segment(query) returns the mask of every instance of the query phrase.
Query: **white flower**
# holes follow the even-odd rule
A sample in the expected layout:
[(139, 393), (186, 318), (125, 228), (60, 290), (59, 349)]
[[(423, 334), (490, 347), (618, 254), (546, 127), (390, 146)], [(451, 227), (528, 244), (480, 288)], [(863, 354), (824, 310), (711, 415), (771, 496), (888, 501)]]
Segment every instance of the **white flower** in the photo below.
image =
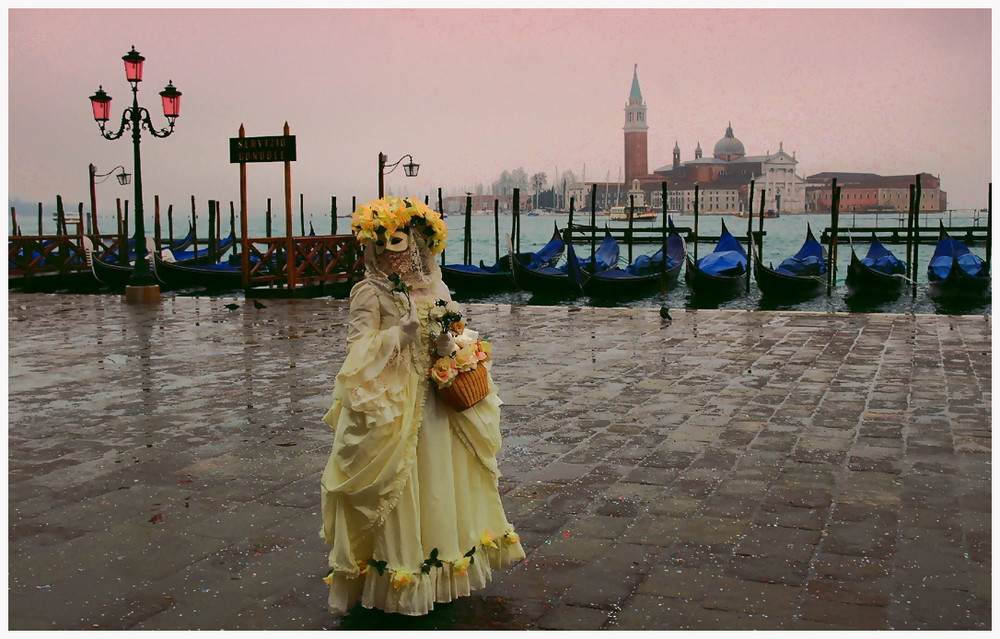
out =
[(445, 307), (439, 306), (435, 306), (430, 310), (429, 315), (430, 319), (434, 321), (440, 322), (444, 316), (446, 312)]
[(468, 331), (467, 331), (460, 335), (454, 338), (453, 343), (459, 347), (457, 348), (464, 348), (474, 344), (477, 340), (471, 338), (467, 335)]
[(442, 357), (448, 357), (457, 350), (456, 345), (458, 341), (447, 332), (444, 332), (435, 339), (436, 347), (438, 355)]
[(452, 300), (453, 301), (448, 301), (446, 306), (444, 307), (447, 311), (447, 312), (461, 315), (461, 308), (458, 303)]

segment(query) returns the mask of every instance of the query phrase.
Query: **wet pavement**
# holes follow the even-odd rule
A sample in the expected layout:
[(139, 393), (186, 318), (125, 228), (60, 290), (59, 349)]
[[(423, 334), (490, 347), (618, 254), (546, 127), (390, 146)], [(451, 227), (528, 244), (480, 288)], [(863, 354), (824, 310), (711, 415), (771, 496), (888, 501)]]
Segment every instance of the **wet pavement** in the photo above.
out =
[(673, 309), (669, 324), (654, 310), (470, 304), (470, 326), (491, 336), (502, 400), (501, 493), (529, 557), (480, 591), (417, 619), (357, 609), (340, 618), (325, 610), (325, 546), (319, 538), (319, 480), (332, 437), (321, 422), (343, 354), (347, 303), (336, 300), (266, 300), (259, 310), (231, 298), (167, 297), (149, 310), (125, 305), (119, 296), (8, 295), (8, 547), (9, 629), (948, 629), (991, 629), (991, 316), (849, 314)]

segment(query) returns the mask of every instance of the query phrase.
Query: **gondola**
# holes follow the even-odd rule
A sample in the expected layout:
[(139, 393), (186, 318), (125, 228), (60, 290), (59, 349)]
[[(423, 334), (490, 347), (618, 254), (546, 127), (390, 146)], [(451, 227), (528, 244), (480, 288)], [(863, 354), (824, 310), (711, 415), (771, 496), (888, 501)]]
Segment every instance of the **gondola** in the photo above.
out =
[(950, 237), (942, 224), (939, 239), (927, 268), (929, 295), (934, 298), (955, 299), (973, 299), (985, 296), (991, 282), (988, 266), (980, 257), (970, 252), (965, 244)]
[(172, 259), (175, 263), (195, 264), (203, 265), (216, 263), (223, 254), (236, 244), (235, 235), (232, 231), (229, 236), (219, 242), (216, 248), (207, 247), (189, 251), (170, 251)]
[(724, 221), (722, 221), (722, 233), (714, 251), (695, 262), (689, 254), (685, 255), (686, 271), (686, 282), (696, 295), (719, 297), (734, 295), (745, 289), (749, 272), (747, 254), (741, 245), (728, 231)]
[[(460, 264), (441, 265), (442, 279), (448, 286), (458, 294), (485, 292), (495, 292), (515, 288), (516, 286), (510, 265), (511, 259), (509, 253), (492, 266), (487, 266), (480, 260), (480, 266)], [(537, 252), (518, 253), (518, 263), (536, 266), (554, 266), (566, 247), (556, 226), (548, 243)], [(510, 249), (509, 236), (508, 243)]]
[(173, 252), (178, 251), (185, 251), (195, 242), (195, 230), (193, 225), (189, 225), (189, 231), (185, 237), (170, 244), (169, 239), (165, 246), (161, 244), (161, 249), (166, 248)]
[(759, 251), (754, 256), (754, 275), (763, 297), (775, 299), (798, 300), (808, 299), (821, 293), (825, 284), (824, 274), (828, 271), (823, 246), (815, 238), (811, 231), (811, 227), (807, 224), (807, 231), (805, 241), (795, 255), (784, 260), (775, 268), (763, 264)]
[[(134, 265), (131, 264), (127, 266), (103, 261), (95, 256), (92, 251), (87, 251), (88, 260), (90, 264), (94, 277), (101, 283), (115, 290), (123, 289), (128, 283), (134, 271)], [(155, 277), (155, 267), (151, 259), (150, 270)]]
[(879, 242), (873, 231), (871, 244), (864, 258), (858, 258), (853, 248), (845, 283), (848, 289), (848, 295), (852, 297), (887, 298), (898, 296), (905, 281), (906, 264), (897, 258), (892, 252)]
[[(566, 266), (562, 268), (553, 267), (554, 260), (541, 261), (537, 259), (511, 259), (512, 271), (515, 283), (519, 289), (544, 297), (561, 298), (577, 296), (581, 293), (582, 275), (579, 263), (572, 244), (563, 242), (557, 228), (553, 238), (546, 246), (547, 249), (557, 243), (559, 255), (565, 250), (567, 258)], [(508, 254), (514, 256), (513, 247), (508, 235)]]
[(237, 290), (243, 288), (242, 266), (237, 255), (236, 265), (231, 260), (218, 263), (201, 265), (188, 263), (181, 263), (165, 261), (158, 255), (154, 257), (156, 278), (165, 286), (174, 289), (202, 288), (210, 290)]
[(676, 285), (684, 261), (685, 247), (684, 239), (678, 234), (673, 224), (672, 219), (668, 217), (669, 229), (666, 248), (667, 258), (666, 266), (664, 263), (662, 246), (653, 256), (641, 255), (624, 269), (614, 268), (588, 275), (585, 270), (583, 289), (585, 294), (596, 299), (637, 299)]

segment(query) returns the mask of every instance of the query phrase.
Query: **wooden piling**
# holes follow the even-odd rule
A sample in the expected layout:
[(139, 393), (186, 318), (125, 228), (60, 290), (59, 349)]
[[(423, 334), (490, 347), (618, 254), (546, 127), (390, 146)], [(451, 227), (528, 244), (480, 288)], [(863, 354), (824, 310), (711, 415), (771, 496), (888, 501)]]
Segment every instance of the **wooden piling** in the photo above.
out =
[(193, 230), (193, 239), (194, 237), (193, 247), (194, 255), (197, 255), (198, 247), (198, 229), (197, 224), (196, 203), (195, 196), (191, 195), (191, 223)]
[(595, 269), (596, 255), (596, 211), (597, 187), (596, 183), (592, 184), (591, 207), (591, 259), (589, 267), (592, 275)]
[(172, 204), (168, 205), (167, 216), (168, 223), (169, 241), (171, 246), (173, 245), (174, 241), (173, 218), (172, 211)]
[(471, 217), (472, 197), (467, 194), (465, 216), (463, 263), (467, 265), (471, 264)]
[(920, 175), (916, 174), (915, 187), (914, 219), (913, 228), (914, 234), (917, 240), (914, 244), (913, 253), (913, 261), (914, 265), (912, 281), (912, 297), (916, 298), (917, 290), (917, 265), (919, 262), (919, 231), (920, 227), (919, 220), (919, 215), (921, 196), (921, 190)]
[(272, 220), (272, 202), (271, 198), (267, 198), (266, 203), (265, 233), (268, 238), (272, 237), (272, 229), (273, 225)]
[(567, 243), (571, 243), (573, 223), (574, 211), (574, 200), (571, 196), (570, 203), (569, 212), (568, 223), (566, 231), (566, 239)]
[(662, 265), (661, 272), (661, 286), (660, 291), (661, 295), (665, 293), (666, 286), (665, 275), (667, 268), (666, 259), (667, 261), (667, 235), (668, 227), (667, 182), (661, 182), (662, 198), (661, 242)]
[(118, 257), (119, 264), (123, 266), (128, 266), (128, 260), (127, 233), (123, 222), (122, 209), (122, 203), (121, 198), (116, 198), (117, 218), (117, 224), (119, 240)]
[[(443, 208), (442, 189), (440, 186), (438, 189), (438, 212), (444, 215)], [(443, 249), (441, 253), (441, 264), (443, 265), (446, 263), (445, 258), (445, 249)]]
[(695, 262), (697, 262), (698, 256), (698, 246), (699, 224), (699, 185), (695, 183), (694, 196), (694, 226), (693, 231), (694, 251), (693, 255)]
[(991, 261), (991, 256), (992, 234), (991, 230), (992, 224), (992, 183), (989, 183), (988, 192), (988, 207), (986, 248), (986, 264), (987, 270), (989, 270)]
[(337, 200), (336, 196), (331, 196), (331, 235), (336, 235), (338, 230), (337, 207)]
[(520, 254), (520, 207), (519, 188), (513, 188), (513, 214), (514, 236), (514, 249), (515, 255)]
[[(217, 210), (217, 201), (210, 199), (208, 202), (209, 207), (208, 214), (208, 256), (210, 260), (213, 257), (216, 249), (216, 220), (218, 215)], [(197, 258), (197, 253), (195, 253), (195, 257)]]
[(155, 251), (159, 252), (161, 245), (161, 228), (159, 195), (154, 195), (154, 233)]
[(12, 228), (12, 235), (17, 236), (21, 234), (18, 226), (15, 207), (11, 206)]
[(495, 250), (496, 253), (495, 258), (495, 263), (499, 264), (500, 259), (499, 222), (499, 200), (495, 198), (494, 203)]
[[(748, 219), (747, 238), (748, 272), (746, 280), (746, 289), (748, 293), (750, 289), (751, 271), (752, 273), (751, 263), (753, 259), (753, 242), (752, 235), (753, 213), (753, 209), (752, 205), (755, 186), (755, 182), (752, 178), (750, 186), (750, 196), (748, 202)], [(761, 208), (763, 210), (763, 198)], [(760, 192), (763, 196), (764, 191)]]
[(634, 195), (629, 194), (629, 200), (630, 204), (629, 208), (628, 229), (628, 263), (631, 264), (633, 257), (633, 241), (634, 219), (635, 206), (634, 205)]
[(300, 235), (305, 237), (304, 216), (304, 194), (300, 193)]
[(828, 258), (829, 262), (828, 267), (828, 278), (827, 291), (828, 297), (832, 295), (833, 286), (835, 282), (837, 253), (839, 230), (839, 209), (841, 188), (836, 184), (837, 180), (834, 178), (832, 184), (831, 219), (831, 228), (832, 228)]
[(38, 224), (38, 235), (41, 236), (43, 235), (43, 206), (40, 201), (38, 204), (37, 216)]

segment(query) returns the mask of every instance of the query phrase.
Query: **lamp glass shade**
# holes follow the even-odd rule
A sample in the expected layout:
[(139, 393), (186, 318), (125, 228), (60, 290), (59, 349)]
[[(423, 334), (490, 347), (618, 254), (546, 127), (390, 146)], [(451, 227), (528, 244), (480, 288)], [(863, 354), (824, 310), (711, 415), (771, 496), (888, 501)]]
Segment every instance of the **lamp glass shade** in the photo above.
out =
[(168, 118), (174, 118), (179, 117), (180, 99), (182, 95), (169, 81), (167, 86), (160, 94), (162, 100), (164, 115)]
[(417, 175), (419, 168), (419, 164), (415, 163), (411, 162), (404, 165), (404, 172), (407, 177), (414, 177)]
[(111, 107), (111, 97), (100, 87), (97, 92), (92, 96), (90, 96), (95, 120), (99, 122), (104, 122), (108, 121)]
[(129, 184), (131, 179), (131, 174), (127, 173), (123, 169), (121, 173), (117, 174), (117, 178), (120, 184), (124, 186)]
[(136, 51), (133, 46), (130, 52), (122, 58), (124, 62), (127, 80), (130, 82), (139, 82), (142, 80), (143, 68), (143, 63), (145, 58)]

